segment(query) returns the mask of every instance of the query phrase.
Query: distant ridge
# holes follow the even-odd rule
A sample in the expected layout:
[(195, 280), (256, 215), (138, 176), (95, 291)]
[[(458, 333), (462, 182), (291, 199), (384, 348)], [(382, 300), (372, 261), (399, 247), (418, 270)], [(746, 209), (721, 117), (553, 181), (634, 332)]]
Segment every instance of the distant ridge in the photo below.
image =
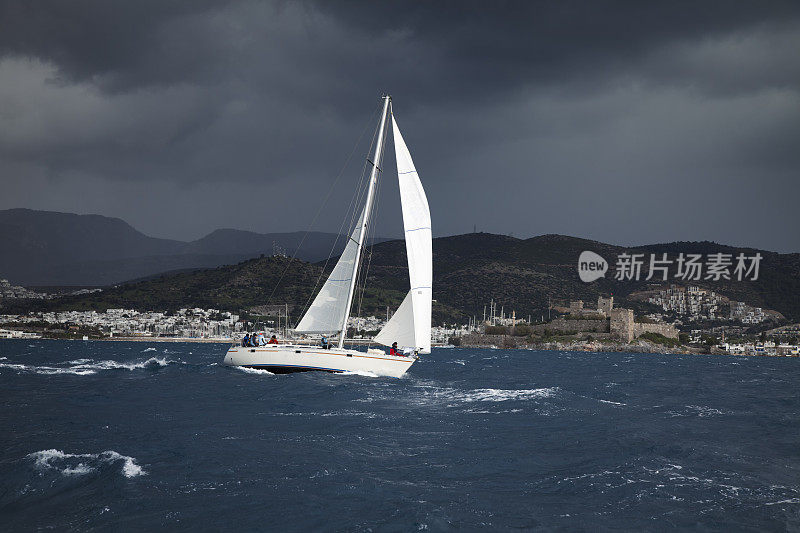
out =
[[(82, 215), (20, 208), (0, 211), (0, 277), (19, 285), (109, 285), (170, 271), (212, 267), (239, 262), (249, 258), (280, 253), (291, 255), (296, 251), (299, 259), (313, 262), (327, 258), (331, 251), (337, 256), (346, 241), (338, 237), (335, 233), (309, 232), (261, 233), (232, 229), (219, 229), (197, 240), (188, 242), (150, 237), (140, 232), (121, 219), (97, 215)], [(379, 242), (387, 239), (374, 239)]]
[[(642, 276), (639, 281), (617, 281), (611, 276), (589, 283), (580, 282), (577, 272), (577, 258), (583, 250), (593, 250), (612, 264), (620, 252), (653, 253), (753, 253), (753, 249), (731, 247), (709, 242), (667, 243), (628, 248), (562, 235), (546, 235), (525, 239), (485, 233), (473, 233), (433, 239), (434, 280), (434, 318), (436, 322), (466, 322), (467, 317), (482, 317), (484, 307), (492, 298), (509, 313), (515, 309), (519, 318), (547, 314), (548, 299), (580, 299), (592, 305), (600, 295), (614, 295), (616, 303), (646, 311), (654, 311), (632, 295), (653, 285)], [(110, 307), (123, 307), (141, 310), (164, 310), (195, 306), (235, 311), (244, 311), (263, 304), (289, 303), (291, 316), (297, 318), (318, 286), (324, 264), (295, 261), (287, 268), (289, 258), (263, 257), (211, 269), (167, 274), (105, 290), (99, 293), (50, 301), (6, 304), (6, 310), (59, 309), (104, 310)], [(706, 281), (678, 282), (708, 288), (734, 300), (776, 311), (793, 320), (800, 320), (800, 254), (781, 254), (760, 250), (763, 257), (759, 279), (755, 281)], [(354, 308), (364, 314), (384, 315), (387, 306), (396, 308), (408, 290), (405, 242), (396, 240), (378, 243), (366, 249), (369, 264), (365, 294), (357, 296)]]

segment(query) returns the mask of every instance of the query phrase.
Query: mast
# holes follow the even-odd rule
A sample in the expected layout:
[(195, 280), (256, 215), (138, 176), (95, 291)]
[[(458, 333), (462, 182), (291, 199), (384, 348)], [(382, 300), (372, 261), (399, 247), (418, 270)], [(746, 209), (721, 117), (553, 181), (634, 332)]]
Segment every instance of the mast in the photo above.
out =
[(344, 317), (341, 330), (338, 346), (341, 350), (343, 348), (347, 330), (347, 325), (355, 289), (359, 265), (367, 228), (368, 220), (375, 192), (375, 187), (377, 180), (383, 147), (384, 135), (387, 116), (391, 100), (391, 96), (383, 96), (384, 102), (384, 106), (379, 127), (378, 134), (373, 160), (371, 161), (372, 167), (361, 230), (359, 234), (358, 245), (353, 266), (353, 272), (350, 283)]

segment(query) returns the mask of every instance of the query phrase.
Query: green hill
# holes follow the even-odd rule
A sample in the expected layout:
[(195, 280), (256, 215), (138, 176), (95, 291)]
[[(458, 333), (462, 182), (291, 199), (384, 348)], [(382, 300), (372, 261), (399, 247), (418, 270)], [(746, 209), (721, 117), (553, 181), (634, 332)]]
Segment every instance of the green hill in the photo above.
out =
[[(647, 269), (643, 268), (640, 281), (618, 281), (612, 278), (617, 253), (669, 253), (671, 258), (680, 253), (754, 253), (758, 250), (736, 248), (708, 242), (686, 242), (650, 245), (632, 249), (562, 235), (545, 235), (524, 240), (482, 232), (434, 239), (434, 317), (436, 321), (465, 321), (468, 316), (482, 316), (484, 306), (493, 298), (509, 312), (514, 309), (519, 317), (546, 314), (549, 299), (581, 299), (591, 305), (599, 295), (613, 294), (620, 304), (646, 309), (647, 305), (628, 297), (633, 293), (653, 288), (653, 283), (645, 280)], [(131, 308), (142, 310), (171, 310), (183, 307), (215, 308), (239, 312), (263, 304), (290, 304), (292, 317), (299, 316), (309, 299), (321, 285), (324, 263), (313, 264), (281, 257), (262, 257), (223, 267), (165, 275), (109, 288), (103, 292), (42, 302), (6, 302), (4, 313), (32, 310)], [(751, 305), (777, 310), (791, 320), (800, 319), (800, 255), (759, 251), (763, 257), (758, 281), (690, 282)], [(387, 241), (366, 249), (364, 260), (367, 268), (366, 290), (358, 294), (353, 308), (363, 314), (384, 314), (386, 306), (397, 307), (408, 289), (408, 280), (404, 241)], [(591, 283), (580, 282), (577, 272), (577, 258), (583, 250), (592, 250), (607, 259), (611, 270), (606, 277)]]

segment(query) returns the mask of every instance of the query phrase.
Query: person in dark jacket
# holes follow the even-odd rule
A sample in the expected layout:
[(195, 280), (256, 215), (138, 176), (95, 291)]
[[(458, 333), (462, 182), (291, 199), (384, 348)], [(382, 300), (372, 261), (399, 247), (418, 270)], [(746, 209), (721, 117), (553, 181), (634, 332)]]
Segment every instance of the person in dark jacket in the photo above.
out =
[(250, 334), (246, 333), (242, 340), (241, 344), (244, 348), (245, 347), (249, 346), (249, 335)]

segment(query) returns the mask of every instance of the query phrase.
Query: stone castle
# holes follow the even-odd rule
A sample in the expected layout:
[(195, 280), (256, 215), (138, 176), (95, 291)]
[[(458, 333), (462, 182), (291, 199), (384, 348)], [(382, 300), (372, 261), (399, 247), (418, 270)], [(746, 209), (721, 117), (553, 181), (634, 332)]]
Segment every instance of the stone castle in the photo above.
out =
[(640, 323), (635, 321), (634, 314), (631, 309), (619, 308), (613, 308), (613, 296), (606, 298), (600, 296), (598, 300), (596, 309), (587, 309), (581, 300), (571, 301), (568, 310), (568, 316), (554, 319), (550, 323), (533, 326), (533, 330), (541, 333), (545, 331), (566, 334), (586, 333), (595, 338), (605, 338), (618, 339), (625, 342), (630, 342), (645, 333), (655, 333), (674, 339), (678, 339), (678, 330), (670, 324), (658, 323)]

